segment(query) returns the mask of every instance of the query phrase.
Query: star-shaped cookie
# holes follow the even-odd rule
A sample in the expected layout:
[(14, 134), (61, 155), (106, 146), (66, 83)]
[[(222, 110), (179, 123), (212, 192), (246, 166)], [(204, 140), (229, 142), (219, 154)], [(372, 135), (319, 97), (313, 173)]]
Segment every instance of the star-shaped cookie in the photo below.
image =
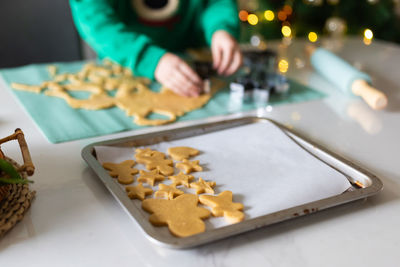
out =
[(154, 186), (155, 182), (159, 181), (163, 181), (165, 178), (163, 175), (159, 174), (158, 170), (153, 170), (148, 172), (141, 170), (140, 171), (140, 175), (136, 181), (146, 183), (152, 186)]
[(154, 191), (150, 188), (144, 187), (141, 182), (136, 186), (128, 186), (125, 188), (129, 198), (134, 199), (144, 200), (147, 195), (151, 195), (153, 192)]
[(210, 211), (204, 208), (198, 207), (198, 196), (191, 194), (183, 194), (171, 200), (163, 199), (145, 199), (142, 203), (142, 208), (151, 214), (149, 221), (156, 226), (162, 226), (167, 225), (172, 234), (179, 237), (185, 237), (200, 233), (205, 231), (205, 225), (202, 219), (208, 218), (210, 215)]
[(196, 194), (206, 193), (213, 194), (214, 194), (213, 186), (214, 188), (216, 184), (216, 183), (212, 181), (209, 182), (205, 181), (201, 178), (199, 178), (197, 182), (194, 182), (190, 183), (190, 188), (192, 188), (196, 189)]
[(166, 175), (171, 175), (174, 173), (173, 162), (172, 160), (166, 159), (153, 159), (155, 160), (148, 161), (147, 165), (146, 163), (146, 168), (149, 170), (157, 169), (161, 174)]
[(170, 176), (168, 177), (174, 184), (179, 185), (184, 185), (185, 187), (189, 187), (189, 182), (193, 180), (194, 178), (195, 177), (191, 175), (187, 175), (181, 172), (178, 172), (180, 173), (174, 176)]
[(111, 177), (116, 178), (117, 178), (118, 182), (122, 184), (130, 184), (134, 181), (134, 177), (133, 176), (138, 173), (137, 169), (132, 167), (136, 164), (134, 160), (127, 160), (120, 163), (104, 163), (101, 165), (105, 168), (104, 169), (108, 170)]
[(199, 150), (189, 147), (181, 146), (183, 147), (174, 147), (168, 148), (167, 152), (169, 156), (171, 156), (174, 160), (181, 161), (184, 159), (188, 159), (188, 158), (199, 154)]
[(214, 216), (219, 217), (224, 216), (226, 220), (232, 223), (236, 223), (242, 221), (244, 218), (244, 214), (240, 211), (243, 210), (243, 204), (239, 203), (232, 203), (232, 191), (224, 191), (217, 196), (205, 195), (199, 196), (199, 200), (201, 204), (211, 207), (212, 209), (211, 211)]
[(158, 189), (159, 187), (159, 190), (155, 192), (154, 196), (157, 198), (173, 199), (178, 196), (184, 194), (184, 192), (178, 189), (177, 189), (175, 184), (168, 185), (164, 184), (159, 184)]
[(203, 169), (199, 164), (199, 160), (191, 161), (184, 159), (183, 161), (176, 164), (176, 167), (179, 169), (184, 171), (186, 175), (192, 172), (196, 171), (198, 172), (203, 170)]

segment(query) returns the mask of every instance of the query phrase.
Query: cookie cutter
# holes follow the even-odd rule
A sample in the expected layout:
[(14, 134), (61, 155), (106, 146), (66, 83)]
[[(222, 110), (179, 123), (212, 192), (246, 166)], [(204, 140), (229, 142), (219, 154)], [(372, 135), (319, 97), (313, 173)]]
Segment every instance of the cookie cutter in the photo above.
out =
[[(161, 246), (178, 249), (194, 247), (267, 226), (313, 213), (374, 195), (382, 190), (383, 184), (377, 176), (346, 159), (303, 137), (294, 131), (270, 119), (250, 116), (237, 119), (224, 120), (216, 122), (206, 123), (137, 135), (94, 143), (83, 148), (82, 157), (98, 176), (115, 198), (127, 212), (141, 227), (147, 238)], [(345, 175), (352, 187), (341, 194), (300, 205), (254, 218), (247, 219), (239, 223), (208, 230), (203, 233), (183, 238), (179, 238), (172, 235), (160, 235), (143, 215), (144, 211), (129, 198), (126, 193), (107, 173), (96, 158), (94, 146), (118, 146), (128, 147), (147, 146), (166, 141), (170, 141), (223, 130), (263, 121), (269, 121), (276, 125), (298, 145), (331, 167)]]

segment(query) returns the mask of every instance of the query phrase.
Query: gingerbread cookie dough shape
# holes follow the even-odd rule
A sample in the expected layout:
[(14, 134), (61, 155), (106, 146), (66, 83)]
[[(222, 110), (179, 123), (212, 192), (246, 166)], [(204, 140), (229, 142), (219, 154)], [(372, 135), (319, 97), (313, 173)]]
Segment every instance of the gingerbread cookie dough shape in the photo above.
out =
[(125, 188), (129, 198), (134, 199), (144, 200), (147, 195), (151, 195), (153, 192), (153, 191), (151, 188), (145, 187), (140, 183), (136, 186), (128, 186)]
[(184, 159), (183, 161), (176, 164), (176, 167), (179, 169), (184, 171), (186, 175), (192, 172), (199, 172), (203, 170), (203, 169), (199, 164), (199, 160), (191, 161)]
[[(164, 88), (158, 93), (151, 91), (147, 87), (140, 85), (136, 87), (133, 93), (121, 94), (117, 93), (116, 98), (117, 98), (116, 105), (125, 111), (128, 116), (134, 116), (134, 122), (138, 125), (161, 125), (175, 121), (177, 116), (181, 116), (190, 111), (200, 108), (208, 102), (211, 97), (218, 89), (223, 87), (225, 83), (222, 81), (217, 79), (213, 79), (212, 84), (211, 94), (203, 94), (198, 97), (194, 97), (190, 98), (181, 96), (166, 88)], [(148, 116), (152, 113), (156, 113), (169, 117), (166, 119), (148, 119)]]
[(198, 194), (205, 193), (214, 194), (213, 186), (214, 188), (216, 184), (216, 183), (212, 181), (205, 181), (200, 177), (197, 182), (190, 183), (190, 188), (192, 188), (196, 189), (196, 194)]
[(135, 157), (138, 162), (144, 164), (145, 164), (146, 168), (149, 170), (157, 169), (161, 174), (166, 175), (170, 175), (174, 174), (173, 161), (169, 159), (165, 159), (165, 154), (161, 152), (147, 148), (145, 149), (136, 149), (136, 153)]
[(158, 181), (162, 181), (166, 178), (163, 175), (159, 174), (158, 170), (153, 170), (148, 172), (141, 170), (140, 171), (140, 175), (137, 180), (140, 182), (146, 183), (152, 186)]
[(168, 178), (176, 185), (184, 185), (184, 186), (189, 188), (189, 182), (193, 180), (194, 178), (195, 177), (191, 175), (187, 175), (181, 172), (180, 173), (174, 176), (169, 176)]
[(226, 220), (232, 223), (236, 223), (244, 220), (244, 214), (240, 211), (243, 210), (243, 204), (239, 203), (232, 203), (232, 191), (224, 191), (217, 196), (205, 195), (199, 196), (199, 200), (201, 204), (208, 206), (212, 208), (212, 214), (217, 217), (224, 216)]
[(146, 211), (152, 214), (148, 220), (155, 226), (163, 226), (167, 225), (172, 234), (179, 237), (185, 237), (197, 234), (205, 231), (205, 224), (202, 219), (208, 218), (210, 215), (210, 211), (204, 208), (198, 207), (198, 198), (196, 195), (188, 194), (183, 194), (171, 200), (161, 199), (145, 199), (142, 203), (142, 208)]
[(117, 178), (118, 182), (122, 184), (130, 184), (134, 181), (134, 177), (133, 176), (139, 172), (136, 168), (132, 167), (137, 163), (133, 160), (127, 160), (120, 163), (103, 163), (103, 165), (104, 169), (108, 170), (111, 177)]
[(135, 157), (137, 162), (142, 164), (146, 164), (155, 160), (160, 160), (165, 159), (165, 154), (161, 152), (147, 148), (139, 148), (135, 150)]
[(174, 160), (181, 161), (185, 159), (187, 159), (193, 156), (195, 156), (199, 154), (199, 150), (189, 147), (181, 146), (183, 147), (174, 147), (168, 148), (167, 152), (169, 156), (171, 156)]
[(177, 189), (175, 184), (168, 185), (164, 184), (159, 184), (159, 190), (155, 192), (154, 196), (157, 198), (173, 199), (178, 196), (184, 194), (184, 192), (178, 189)]

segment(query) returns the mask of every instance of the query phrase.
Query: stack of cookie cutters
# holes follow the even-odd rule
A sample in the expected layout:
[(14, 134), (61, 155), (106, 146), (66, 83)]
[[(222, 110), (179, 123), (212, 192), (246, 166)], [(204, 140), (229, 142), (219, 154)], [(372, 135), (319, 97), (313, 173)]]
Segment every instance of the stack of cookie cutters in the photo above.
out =
[[(382, 189), (383, 185), (379, 178), (373, 174), (348, 160), (303, 137), (299, 134), (274, 121), (265, 118), (251, 117), (244, 117), (237, 119), (223, 120), (215, 122), (202, 123), (156, 132), (134, 135), (129, 137), (94, 143), (87, 146), (82, 150), (82, 157), (94, 171), (116, 199), (128, 213), (140, 226), (148, 239), (162, 246), (179, 249), (192, 247), (204, 244), (284, 221), (293, 219), (343, 204), (374, 195)], [(208, 230), (203, 233), (188, 237), (180, 238), (169, 235), (162, 235), (148, 221), (143, 215), (143, 211), (130, 199), (125, 192), (109, 175), (103, 168), (96, 157), (95, 146), (131, 147), (150, 146), (163, 142), (176, 140), (234, 128), (255, 123), (262, 123), (267, 121), (277, 126), (298, 145), (324, 163), (342, 173), (348, 180), (352, 186), (344, 192), (337, 195), (256, 217), (247, 219), (239, 223)]]
[(281, 95), (288, 93), (289, 89), (289, 84), (286, 77), (278, 73), (276, 69), (276, 62), (277, 54), (271, 50), (255, 50), (253, 51), (246, 51), (242, 54), (244, 55), (243, 69), (230, 84), (231, 100), (234, 102), (238, 102), (253, 103), (257, 106), (262, 106), (268, 103), (269, 99), (271, 93)]

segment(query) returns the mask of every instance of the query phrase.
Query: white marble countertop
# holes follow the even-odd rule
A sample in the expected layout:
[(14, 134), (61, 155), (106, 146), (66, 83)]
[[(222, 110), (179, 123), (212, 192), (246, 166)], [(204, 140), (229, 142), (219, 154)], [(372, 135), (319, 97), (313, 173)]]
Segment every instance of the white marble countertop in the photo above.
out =
[[(301, 68), (296, 67), (295, 61), (304, 60), (300, 41), (295, 42), (286, 50), (281, 51), (289, 60), (290, 66), (288, 75), (330, 95), (322, 100), (275, 106), (270, 110), (258, 111), (267, 116), (292, 127), (313, 140), (375, 173), (384, 182), (384, 190), (375, 197), (278, 224), (197, 248), (185, 250), (174, 250), (159, 247), (147, 240), (141, 231), (87, 166), (80, 156), (81, 149), (87, 144), (97, 141), (132, 135), (133, 131), (54, 145), (47, 142), (4, 85), (0, 83), (0, 136), (11, 134), (17, 126), (24, 130), (37, 171), (33, 178), (37, 196), (28, 214), (15, 228), (0, 240), (0, 266), (227, 266), (398, 266), (400, 259), (400, 157), (400, 46), (375, 40), (370, 46), (365, 46), (360, 39), (348, 39), (337, 53), (346, 59), (371, 74), (375, 85), (389, 96), (389, 107), (383, 111), (372, 111), (360, 99), (344, 97), (331, 85), (310, 70), (308, 66)], [(4, 150), (9, 156), (22, 160), (16, 143), (3, 145)]]

